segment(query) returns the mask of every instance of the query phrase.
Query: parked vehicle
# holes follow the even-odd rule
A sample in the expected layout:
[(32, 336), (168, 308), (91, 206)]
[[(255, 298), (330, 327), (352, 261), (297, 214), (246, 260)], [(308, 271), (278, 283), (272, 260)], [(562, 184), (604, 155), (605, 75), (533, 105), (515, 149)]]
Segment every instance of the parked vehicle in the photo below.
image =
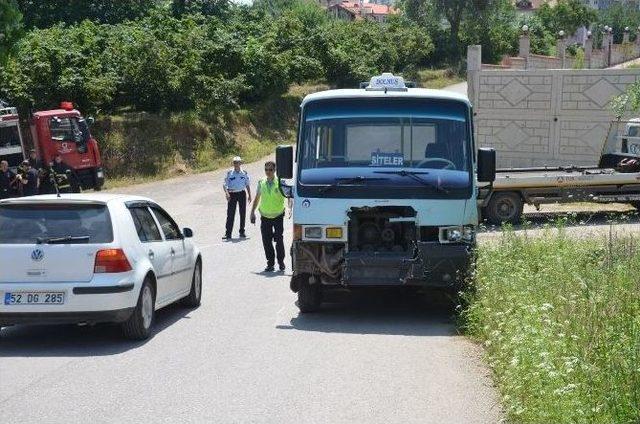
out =
[(491, 224), (498, 225), (505, 223), (517, 224), (521, 218), (524, 205), (529, 203), (537, 208), (542, 204), (555, 203), (570, 203), (584, 201), (602, 203), (628, 203), (640, 208), (640, 171), (640, 167), (623, 170), (619, 165), (623, 160), (640, 159), (640, 120), (634, 119), (629, 121), (618, 120), (612, 123), (603, 147), (598, 165), (590, 167), (578, 167), (574, 166), (526, 168), (498, 169), (493, 184), (481, 187), (479, 204), (482, 216)]
[[(91, 189), (100, 190), (104, 184), (105, 177), (99, 149), (97, 142), (90, 133), (89, 126), (93, 119), (89, 118), (85, 119), (78, 110), (74, 108), (72, 102), (62, 102), (59, 109), (34, 112), (29, 120), (31, 135), (38, 158), (45, 165), (52, 163), (56, 155), (60, 154), (63, 160), (73, 171), (82, 189)], [(20, 130), (19, 118), (17, 109), (12, 107), (2, 107), (0, 111), (0, 160), (7, 160), (12, 168), (16, 168), (26, 157), (26, 149)]]
[(303, 313), (318, 310), (326, 290), (366, 287), (430, 287), (455, 288), (463, 281), (470, 263), (478, 223), (476, 190), (477, 181), (492, 182), (495, 171), (495, 152), (489, 148), (475, 152), (470, 103), (465, 96), (446, 91), (411, 88), (399, 77), (383, 73), (358, 89), (330, 90), (309, 95), (302, 101), (297, 148), (297, 171), (293, 170), (293, 146), (280, 146), (276, 152), (278, 176), (284, 180), (294, 178), (292, 184), (282, 181), (283, 192), (294, 199), (294, 239), (292, 249), (293, 271), (291, 289), (298, 294), (298, 306)]
[[(25, 157), (24, 146), (20, 130), (20, 126), (17, 108), (1, 106), (0, 109), (0, 160), (6, 160), (9, 164), (10, 168), (14, 170), (21, 164)], [(0, 106), (4, 104), (0, 102)]]
[(18, 324), (38, 324), (114, 322), (121, 324), (126, 338), (143, 339), (150, 335), (155, 311), (177, 301), (189, 307), (199, 307), (202, 293), (202, 259), (198, 249), (191, 240), (193, 232), (188, 228), (181, 230), (168, 213), (151, 200), (134, 196), (95, 194), (71, 194), (58, 197), (52, 195), (0, 200), (0, 327)]

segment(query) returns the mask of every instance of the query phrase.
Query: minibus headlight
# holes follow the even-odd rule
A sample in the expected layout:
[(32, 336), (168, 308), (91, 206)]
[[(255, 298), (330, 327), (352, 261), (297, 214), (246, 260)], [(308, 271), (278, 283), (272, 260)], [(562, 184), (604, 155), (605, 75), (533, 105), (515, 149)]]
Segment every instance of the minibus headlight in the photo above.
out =
[(305, 238), (314, 239), (321, 239), (322, 237), (322, 228), (320, 227), (305, 227), (304, 230)]
[(461, 228), (453, 227), (447, 229), (446, 234), (447, 241), (452, 242), (457, 242), (461, 240), (463, 236), (463, 232)]
[(474, 241), (475, 239), (475, 228), (472, 226), (464, 226), (462, 232), (462, 240), (470, 243)]

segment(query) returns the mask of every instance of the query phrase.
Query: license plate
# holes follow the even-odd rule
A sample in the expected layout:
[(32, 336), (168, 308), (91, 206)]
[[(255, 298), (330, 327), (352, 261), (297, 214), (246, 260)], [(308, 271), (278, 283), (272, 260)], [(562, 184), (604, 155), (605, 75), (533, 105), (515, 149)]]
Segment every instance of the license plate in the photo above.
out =
[(7, 292), (4, 296), (4, 305), (42, 305), (55, 304), (59, 305), (64, 304), (65, 298), (65, 292)]

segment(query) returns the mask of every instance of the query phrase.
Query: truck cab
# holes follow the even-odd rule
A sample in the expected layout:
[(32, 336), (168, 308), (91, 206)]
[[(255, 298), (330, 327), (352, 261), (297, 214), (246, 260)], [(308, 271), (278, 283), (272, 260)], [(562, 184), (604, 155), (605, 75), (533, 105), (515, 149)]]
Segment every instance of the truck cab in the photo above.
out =
[(15, 169), (24, 159), (25, 155), (24, 146), (20, 130), (19, 118), (17, 109), (13, 107), (0, 107), (0, 160), (6, 160), (9, 164), (10, 168)]
[(457, 287), (464, 279), (470, 264), (478, 226), (477, 181), (490, 182), (495, 178), (495, 152), (489, 148), (476, 151), (473, 137), (471, 105), (466, 97), (452, 92), (408, 87), (402, 78), (387, 73), (373, 78), (359, 89), (331, 90), (308, 95), (302, 102), (295, 160), (292, 146), (280, 146), (276, 153), (278, 175), (282, 180), (283, 192), (294, 199), (294, 239), (292, 248), (293, 274), (290, 288), (298, 294), (298, 306), (303, 313), (317, 310), (326, 291), (334, 289), (353, 289), (361, 287)]
[(104, 176), (98, 144), (91, 134), (89, 128), (89, 123), (70, 102), (62, 102), (60, 109), (34, 112), (30, 120), (30, 127), (35, 149), (39, 158), (46, 164), (52, 163), (56, 155), (60, 154), (64, 162), (73, 169), (80, 184), (83, 189), (92, 189), (100, 190), (104, 183)]

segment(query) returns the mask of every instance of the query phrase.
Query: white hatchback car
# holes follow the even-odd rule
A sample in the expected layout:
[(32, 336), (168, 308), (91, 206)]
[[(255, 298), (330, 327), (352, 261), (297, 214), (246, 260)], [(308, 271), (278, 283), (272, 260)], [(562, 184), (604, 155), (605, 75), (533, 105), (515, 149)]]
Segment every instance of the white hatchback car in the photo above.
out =
[(151, 200), (136, 196), (97, 194), (52, 195), (0, 200), (0, 327), (18, 324), (38, 324), (120, 322), (125, 336), (134, 339), (148, 338), (156, 310), (180, 300), (187, 308), (200, 306), (202, 290), (202, 261), (200, 252), (190, 239), (194, 235), (190, 229), (180, 230), (169, 214)]

